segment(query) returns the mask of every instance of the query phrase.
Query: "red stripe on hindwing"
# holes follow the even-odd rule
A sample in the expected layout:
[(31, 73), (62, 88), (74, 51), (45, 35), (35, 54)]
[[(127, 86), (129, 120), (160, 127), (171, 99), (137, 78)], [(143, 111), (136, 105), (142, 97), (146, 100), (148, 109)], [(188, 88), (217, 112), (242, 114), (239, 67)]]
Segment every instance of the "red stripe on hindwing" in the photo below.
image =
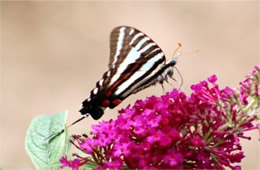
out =
[(104, 101), (103, 99), (102, 106), (105, 107), (106, 107), (110, 105), (110, 101), (106, 99)]
[(111, 102), (116, 106), (120, 104), (122, 102), (120, 101), (122, 100), (116, 99), (113, 101)]
[(135, 63), (132, 67), (129, 67), (132, 69), (128, 70), (126, 68), (126, 70), (119, 78), (115, 83), (114, 81), (114, 84), (107, 90), (106, 95), (108, 97), (110, 97), (111, 96), (113, 92), (118, 86), (119, 85), (130, 77), (135, 70), (139, 68), (140, 64), (139, 63)]

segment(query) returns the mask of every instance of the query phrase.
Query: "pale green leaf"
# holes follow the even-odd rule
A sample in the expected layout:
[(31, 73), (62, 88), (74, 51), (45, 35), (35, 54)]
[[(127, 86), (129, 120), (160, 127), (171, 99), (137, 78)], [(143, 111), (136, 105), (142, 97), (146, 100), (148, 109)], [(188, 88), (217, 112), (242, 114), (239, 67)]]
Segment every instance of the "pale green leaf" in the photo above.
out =
[[(54, 115), (40, 115), (33, 119), (27, 132), (25, 143), (25, 148), (27, 153), (30, 157), (37, 170), (38, 169), (59, 169), (60, 163), (59, 165), (59, 160), (65, 153), (68, 147), (67, 136), (67, 130), (65, 125), (67, 118), (67, 111), (63, 111), (65, 112), (60, 112)], [(65, 132), (59, 135), (49, 139), (45, 139), (48, 137), (65, 128)]]

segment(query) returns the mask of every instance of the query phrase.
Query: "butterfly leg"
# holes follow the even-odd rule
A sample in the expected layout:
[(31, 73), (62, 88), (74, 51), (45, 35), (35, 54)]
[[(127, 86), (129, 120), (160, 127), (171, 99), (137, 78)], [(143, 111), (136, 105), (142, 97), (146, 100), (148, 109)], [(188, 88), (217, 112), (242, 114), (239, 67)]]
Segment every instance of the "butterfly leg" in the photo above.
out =
[[(170, 82), (168, 81), (168, 77), (166, 77), (165, 81), (173, 87), (175, 86)], [(171, 78), (173, 79), (172, 76)]]
[(161, 83), (161, 84), (163, 91), (163, 95), (165, 93), (165, 89), (163, 83)]
[[(178, 89), (179, 90), (183, 89), (182, 88), (183, 83), (176, 80), (175, 78), (171, 77), (170, 76), (171, 79), (177, 83), (178, 83), (179, 86)], [(170, 83), (169, 82), (169, 84), (170, 84)]]
[(158, 81), (161, 85), (163, 90), (163, 93), (165, 93), (165, 89), (163, 84), (165, 79), (164, 78), (161, 74), (160, 76), (159, 74)]

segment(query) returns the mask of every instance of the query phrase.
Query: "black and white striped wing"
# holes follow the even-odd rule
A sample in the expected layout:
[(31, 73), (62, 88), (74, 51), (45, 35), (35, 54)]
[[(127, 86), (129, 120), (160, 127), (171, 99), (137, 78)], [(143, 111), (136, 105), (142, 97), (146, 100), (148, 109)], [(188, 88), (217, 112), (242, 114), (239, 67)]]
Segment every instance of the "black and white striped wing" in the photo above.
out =
[(114, 94), (122, 98), (126, 97), (132, 93), (133, 91), (137, 92), (136, 89), (147, 80), (153, 76), (165, 63), (165, 57), (162, 51), (158, 45), (150, 38), (146, 35), (140, 31), (136, 29), (131, 27), (122, 26), (114, 29), (110, 36), (110, 52), (109, 69), (113, 72), (109, 80), (109, 85), (116, 86), (112, 89)]
[(95, 119), (99, 119), (103, 114), (103, 110), (108, 107), (113, 108), (117, 106), (123, 100), (130, 95), (139, 91), (159, 81), (156, 80), (163, 70), (163, 66), (165, 66), (165, 57), (162, 51), (156, 43), (150, 38), (146, 35), (140, 31), (134, 28), (125, 26), (121, 26), (116, 28), (111, 32), (110, 39), (110, 49), (109, 70), (105, 72), (101, 80), (96, 83), (96, 87), (91, 92), (90, 97), (83, 102), (83, 107), (80, 111), (83, 115), (88, 113)]

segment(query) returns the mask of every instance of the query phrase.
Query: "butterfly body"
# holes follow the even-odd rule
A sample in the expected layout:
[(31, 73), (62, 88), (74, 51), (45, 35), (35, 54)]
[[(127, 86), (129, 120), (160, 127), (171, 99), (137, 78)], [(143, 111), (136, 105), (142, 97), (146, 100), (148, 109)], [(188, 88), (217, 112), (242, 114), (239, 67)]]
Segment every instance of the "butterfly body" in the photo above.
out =
[(90, 96), (82, 104), (82, 108), (80, 111), (82, 115), (91, 115), (93, 119), (97, 120), (104, 114), (104, 110), (108, 107), (112, 109), (121, 103), (126, 98), (130, 95), (138, 92), (150, 86), (158, 83), (163, 84), (164, 81), (167, 81), (167, 77), (172, 78), (173, 74), (173, 68), (176, 63), (176, 60), (178, 56), (166, 61), (165, 56), (160, 48), (153, 40), (143, 33), (135, 28), (124, 26), (116, 27), (111, 33), (110, 38), (110, 51), (109, 70), (103, 74), (103, 77), (96, 83), (96, 87), (92, 90)]

